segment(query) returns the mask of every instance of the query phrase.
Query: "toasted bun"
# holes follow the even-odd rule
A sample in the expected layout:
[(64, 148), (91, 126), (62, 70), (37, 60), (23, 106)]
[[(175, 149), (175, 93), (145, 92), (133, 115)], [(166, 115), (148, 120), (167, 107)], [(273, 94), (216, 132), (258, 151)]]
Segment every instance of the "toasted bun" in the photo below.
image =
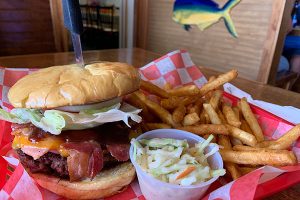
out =
[(93, 199), (104, 198), (122, 192), (132, 181), (135, 177), (135, 171), (134, 167), (130, 162), (126, 162), (111, 169), (100, 172), (92, 181), (90, 179), (78, 182), (71, 182), (54, 177), (52, 177), (42, 174), (30, 174), (36, 181), (40, 186), (45, 188), (57, 194), (66, 198), (73, 199)]
[(48, 109), (63, 106), (67, 106), (89, 104), (104, 101), (130, 93), (138, 89), (140, 80), (138, 72), (134, 67), (124, 63), (114, 62), (104, 62), (87, 65), (83, 68), (73, 65), (56, 66), (42, 69), (26, 76), (21, 79), (9, 90), (8, 99), (13, 106), (19, 108), (39, 108)]

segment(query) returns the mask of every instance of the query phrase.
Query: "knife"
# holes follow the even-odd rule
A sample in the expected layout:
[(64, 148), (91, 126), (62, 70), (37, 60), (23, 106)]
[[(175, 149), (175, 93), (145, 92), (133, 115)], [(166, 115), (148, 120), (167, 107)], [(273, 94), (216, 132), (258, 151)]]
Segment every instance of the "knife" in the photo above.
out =
[(74, 50), (76, 62), (80, 67), (84, 67), (84, 60), (83, 60), (81, 44), (80, 35), (83, 31), (83, 28), (82, 17), (79, 2), (78, 0), (62, 0), (63, 9), (64, 21), (64, 26), (70, 31)]

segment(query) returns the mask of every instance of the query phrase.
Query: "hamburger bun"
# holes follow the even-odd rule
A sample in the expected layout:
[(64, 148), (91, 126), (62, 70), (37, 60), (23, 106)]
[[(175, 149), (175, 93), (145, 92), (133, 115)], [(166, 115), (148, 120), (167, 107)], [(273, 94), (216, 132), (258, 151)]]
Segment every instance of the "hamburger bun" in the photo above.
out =
[(132, 66), (125, 63), (113, 62), (104, 62), (100, 63), (95, 63), (87, 65), (83, 68), (79, 67), (76, 65), (69, 65), (57, 66), (41, 69), (20, 79), (9, 91), (8, 98), (11, 104), (16, 108), (25, 108), (48, 109), (64, 106), (68, 106), (90, 104), (99, 102), (122, 96), (133, 92), (139, 88), (140, 78), (137, 70)]
[(108, 197), (121, 192), (125, 190), (127, 185), (129, 185), (135, 177), (135, 171), (134, 167), (130, 162), (126, 162), (115, 167), (107, 170), (102, 171), (91, 181), (88, 179), (82, 181), (76, 182), (70, 182), (66, 180), (59, 179), (59, 178), (39, 173), (30, 174), (40, 186), (66, 198), (73, 199), (95, 199)]

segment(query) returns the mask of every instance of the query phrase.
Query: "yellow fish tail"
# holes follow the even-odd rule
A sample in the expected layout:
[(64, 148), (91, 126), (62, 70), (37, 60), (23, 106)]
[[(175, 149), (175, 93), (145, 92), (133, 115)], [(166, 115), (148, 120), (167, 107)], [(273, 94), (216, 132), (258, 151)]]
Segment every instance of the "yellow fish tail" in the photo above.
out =
[(231, 18), (229, 13), (227, 13), (229, 12), (225, 13), (223, 17), (225, 22), (225, 24), (228, 30), (233, 37), (237, 38), (238, 36), (238, 35), (233, 22)]
[(225, 23), (226, 26), (228, 30), (231, 34), (233, 36), (236, 38), (238, 37), (238, 35), (236, 31), (235, 27), (230, 15), (230, 10), (240, 2), (240, 0), (229, 0), (224, 6), (222, 9), (223, 11), (223, 16)]

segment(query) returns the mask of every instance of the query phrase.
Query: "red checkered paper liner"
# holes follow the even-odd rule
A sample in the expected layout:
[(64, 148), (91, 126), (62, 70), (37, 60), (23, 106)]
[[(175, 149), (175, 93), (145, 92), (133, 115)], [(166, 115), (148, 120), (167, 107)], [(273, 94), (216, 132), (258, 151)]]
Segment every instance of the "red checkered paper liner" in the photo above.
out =
[(11, 109), (12, 107), (7, 98), (7, 94), (9, 90), (10, 87), (19, 79), (28, 74), (32, 73), (32, 72), (37, 70), (38, 69), (20, 68), (6, 68), (0, 67), (0, 106), (4, 108), (5, 109)]
[[(272, 192), (279, 191), (293, 184), (300, 182), (300, 165), (296, 166), (290, 166), (279, 168), (267, 166), (254, 171), (234, 181), (227, 183), (222, 177), (212, 185), (206, 195), (203, 199), (229, 199), (233, 200), (246, 199), (261, 198), (271, 194)], [(39, 200), (41, 199), (60, 200), (64, 199), (43, 188), (39, 187), (29, 176), (17, 159), (13, 158), (14, 153), (11, 148), (11, 143), (12, 137), (10, 134), (10, 123), (0, 121), (0, 160), (0, 199), (35, 199)], [(187, 52), (183, 50), (177, 50), (166, 55), (139, 69), (142, 78), (162, 87), (165, 83), (169, 83), (174, 87), (191, 84), (195, 84), (200, 87), (207, 82), (200, 70), (195, 66)], [(262, 109), (255, 106), (251, 106), (252, 110), (257, 116), (266, 138), (271, 139), (276, 139), (293, 127), (294, 125)], [(16, 69), (0, 68), (0, 105), (8, 109), (12, 108), (7, 99), (7, 93), (10, 87), (20, 78), (36, 69)], [(137, 179), (126, 188), (126, 190), (119, 194), (113, 196), (105, 199), (118, 200), (144, 199), (140, 190)], [(224, 98), (233, 104), (236, 104), (238, 98), (224, 92)], [(299, 158), (300, 152), (300, 141), (296, 141), (292, 148)]]

